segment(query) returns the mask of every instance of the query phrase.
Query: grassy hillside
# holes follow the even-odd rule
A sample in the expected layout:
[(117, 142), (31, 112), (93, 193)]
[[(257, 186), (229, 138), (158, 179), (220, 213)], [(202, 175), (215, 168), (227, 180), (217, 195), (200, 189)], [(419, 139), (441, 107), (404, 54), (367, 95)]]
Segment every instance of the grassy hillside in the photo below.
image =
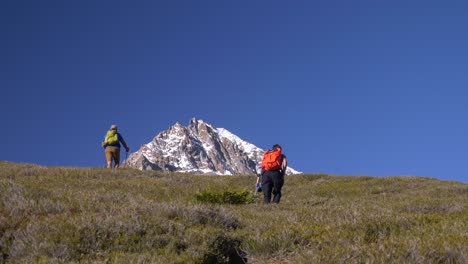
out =
[(0, 261), (8, 263), (185, 263), (242, 263), (243, 259), (250, 263), (468, 263), (468, 184), (416, 177), (369, 177), (318, 175), (311, 174), (288, 176), (285, 181), (282, 204), (262, 205), (262, 196), (252, 197), (255, 176), (198, 176), (140, 171), (128, 169), (112, 170), (93, 168), (64, 168), (0, 162)]

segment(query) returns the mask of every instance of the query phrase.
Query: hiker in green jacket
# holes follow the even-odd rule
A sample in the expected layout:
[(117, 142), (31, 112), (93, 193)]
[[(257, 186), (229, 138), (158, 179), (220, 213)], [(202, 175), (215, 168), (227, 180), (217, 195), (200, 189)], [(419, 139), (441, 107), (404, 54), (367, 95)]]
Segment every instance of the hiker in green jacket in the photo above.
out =
[(129, 153), (129, 148), (120, 133), (117, 132), (117, 127), (116, 125), (112, 125), (106, 135), (103, 142), (102, 141), (102, 145), (105, 149), (105, 154), (107, 162), (107, 168), (112, 168), (112, 161), (114, 161), (114, 167), (117, 168), (119, 167), (120, 159), (120, 146), (121, 148), (120, 142), (125, 148), (127, 153), (128, 151)]

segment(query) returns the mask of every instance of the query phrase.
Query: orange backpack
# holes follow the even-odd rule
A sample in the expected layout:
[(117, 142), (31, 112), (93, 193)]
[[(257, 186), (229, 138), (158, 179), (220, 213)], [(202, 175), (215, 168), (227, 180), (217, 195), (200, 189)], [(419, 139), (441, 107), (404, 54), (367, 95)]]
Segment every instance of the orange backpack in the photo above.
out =
[(282, 153), (281, 148), (276, 148), (276, 150), (265, 150), (262, 162), (262, 166), (265, 170), (272, 171), (280, 169), (282, 164), (282, 157), (283, 157)]

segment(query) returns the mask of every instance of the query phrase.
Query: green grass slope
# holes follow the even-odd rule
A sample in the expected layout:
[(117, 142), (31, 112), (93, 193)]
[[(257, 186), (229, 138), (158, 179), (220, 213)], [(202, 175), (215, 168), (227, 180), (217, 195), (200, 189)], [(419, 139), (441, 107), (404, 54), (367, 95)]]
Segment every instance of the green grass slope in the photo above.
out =
[(172, 173), (146, 172), (129, 169), (110, 170), (99, 168), (67, 168), (0, 162), (0, 262), (9, 263), (244, 263), (368, 263), (468, 263), (468, 184), (417, 177), (370, 177), (319, 175), (310, 174), (286, 176), (282, 203), (263, 205), (261, 195), (252, 197), (255, 176), (196, 176)]

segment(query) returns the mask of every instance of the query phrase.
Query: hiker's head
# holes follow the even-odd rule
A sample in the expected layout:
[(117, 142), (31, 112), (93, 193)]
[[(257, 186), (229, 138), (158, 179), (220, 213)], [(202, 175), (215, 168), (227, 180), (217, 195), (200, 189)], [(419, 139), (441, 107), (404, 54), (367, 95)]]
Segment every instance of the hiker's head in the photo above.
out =
[(276, 144), (272, 146), (272, 150), (275, 150), (279, 148), (282, 149), (280, 145), (278, 144)]
[(110, 128), (110, 130), (117, 130), (117, 126), (116, 125), (112, 125)]

